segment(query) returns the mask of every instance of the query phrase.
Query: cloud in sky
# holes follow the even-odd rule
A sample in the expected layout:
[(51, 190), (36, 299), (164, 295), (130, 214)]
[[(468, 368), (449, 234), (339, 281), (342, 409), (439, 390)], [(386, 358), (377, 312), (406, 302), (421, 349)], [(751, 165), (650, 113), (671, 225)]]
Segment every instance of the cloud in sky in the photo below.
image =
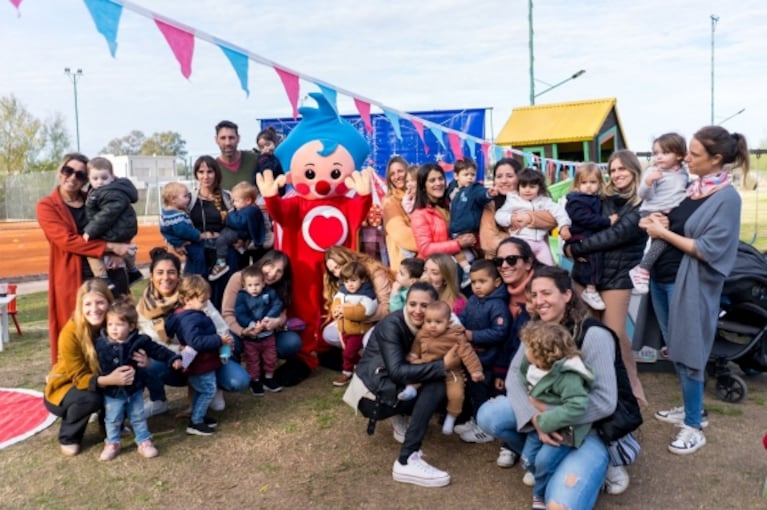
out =
[[(528, 3), (524, 1), (481, 0), (367, 1), (346, 0), (290, 2), (139, 0), (147, 8), (291, 68), (399, 110), (418, 110), (493, 107), (491, 135), (498, 133), (513, 107), (529, 103)], [(631, 149), (647, 151), (653, 136), (675, 129), (688, 136), (710, 121), (711, 13), (721, 16), (715, 34), (715, 121), (719, 121), (745, 107), (747, 111), (727, 122), (726, 127), (746, 134), (752, 147), (767, 139), (765, 98), (758, 85), (767, 81), (766, 48), (767, 4), (762, 0), (745, 0), (734, 4), (720, 0), (567, 1), (551, 0), (534, 2), (535, 77), (556, 84), (581, 68), (588, 73), (538, 98), (537, 103), (615, 97)], [(147, 134), (163, 130), (179, 131), (187, 141), (190, 154), (214, 153), (213, 126), (224, 117), (240, 123), (244, 147), (252, 147), (260, 118), (291, 115), (289, 103), (274, 70), (251, 62), (249, 76), (251, 95), (247, 98), (221, 49), (197, 39), (191, 79), (185, 81), (164, 39), (151, 21), (125, 9), (121, 18), (116, 59), (112, 59), (83, 2), (29, 0), (22, 2), (20, 18), (9, 1), (0, 5), (0, 31), (4, 45), (0, 57), (0, 95), (15, 94), (33, 114), (43, 117), (57, 110), (66, 116), (74, 134), (73, 89), (63, 72), (64, 67), (83, 68), (84, 76), (78, 83), (82, 151), (93, 156), (111, 139), (138, 128)], [(355, 113), (351, 100), (338, 96), (342, 113)], [(315, 88), (302, 83), (302, 95)], [(537, 92), (547, 87), (536, 82)]]

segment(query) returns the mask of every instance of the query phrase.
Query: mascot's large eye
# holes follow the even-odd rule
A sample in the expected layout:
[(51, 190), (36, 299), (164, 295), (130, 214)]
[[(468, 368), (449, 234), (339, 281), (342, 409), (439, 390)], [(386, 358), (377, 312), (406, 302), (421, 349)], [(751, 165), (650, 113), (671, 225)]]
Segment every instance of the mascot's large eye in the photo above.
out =
[(313, 180), (316, 176), (316, 175), (315, 171), (310, 169), (305, 172), (305, 177), (310, 180)]
[(332, 179), (338, 179), (342, 174), (340, 170), (338, 169), (333, 169), (330, 175)]

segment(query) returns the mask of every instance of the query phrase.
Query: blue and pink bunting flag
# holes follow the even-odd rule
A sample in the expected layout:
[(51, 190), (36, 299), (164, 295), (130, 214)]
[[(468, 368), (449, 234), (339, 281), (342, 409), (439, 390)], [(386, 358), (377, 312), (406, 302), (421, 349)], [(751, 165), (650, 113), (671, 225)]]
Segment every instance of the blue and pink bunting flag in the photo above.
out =
[(299, 78), (297, 75), (275, 66), (274, 68), (282, 82), (291, 105), (294, 119), (297, 119), (298, 115), (299, 83)]
[(364, 101), (354, 97), (354, 103), (363, 121), (366, 130), (369, 134), (373, 130), (370, 113), (371, 107), (370, 103)]
[(104, 36), (108, 45), (112, 58), (116, 57), (117, 41), (117, 35), (120, 19), (122, 12), (122, 5), (105, 0), (84, 0), (96, 26), (98, 32)]
[(395, 113), (390, 110), (382, 108), (384, 114), (390, 122), (393, 128), (396, 137), (399, 141), (403, 140), (400, 123), (400, 117)]
[(434, 125), (428, 125), (429, 129), (434, 136), (441, 147), (445, 150), (447, 150), (447, 147), (444, 141), (443, 136), (443, 132), (438, 126)]
[(429, 154), (430, 150), (425, 140), (424, 131), (424, 127), (422, 122), (415, 118), (410, 119), (424, 146), (424, 150), (425, 154)]
[(181, 72), (184, 77), (188, 79), (192, 71), (191, 66), (194, 49), (194, 34), (173, 26), (155, 18), (155, 22), (164, 37), (168, 43), (174, 55), (181, 67)]
[(448, 132), (447, 135), (448, 141), (455, 161), (463, 159), (462, 142), (460, 138), (457, 133), (452, 132)]
[(337, 92), (335, 89), (319, 84), (317, 84), (321, 92), (336, 112), (338, 112), (337, 103)]
[(249, 96), (248, 77), (249, 61), (248, 56), (238, 51), (229, 48), (216, 39), (216, 43), (226, 56), (233, 68), (240, 82), (241, 88), (246, 92), (246, 96)]

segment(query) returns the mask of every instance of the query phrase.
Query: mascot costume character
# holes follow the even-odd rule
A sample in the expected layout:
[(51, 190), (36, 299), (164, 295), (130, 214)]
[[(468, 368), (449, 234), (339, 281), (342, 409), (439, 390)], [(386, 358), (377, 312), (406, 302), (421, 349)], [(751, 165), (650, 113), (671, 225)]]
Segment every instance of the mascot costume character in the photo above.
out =
[[(366, 140), (349, 122), (341, 118), (323, 95), (319, 93), (309, 94), (318, 104), (318, 108), (300, 107), (302, 119), (275, 151), (275, 155), (288, 173), (275, 178), (269, 170), (257, 176), (257, 184), (264, 198), (269, 215), (281, 228), (281, 239), (275, 239), (275, 245), (289, 256), (293, 278), (293, 301), (287, 315), (302, 319), (306, 324), (302, 336), (302, 346), (298, 355), (281, 366), (276, 375), (282, 385), (294, 385), (304, 379), (319, 363), (317, 352), (323, 306), (324, 253), (327, 248), (339, 244), (356, 250), (357, 233), (371, 206), (371, 170), (355, 171), (363, 165), (370, 149)], [(279, 189), (290, 183), (296, 192), (295, 196), (279, 197)]]

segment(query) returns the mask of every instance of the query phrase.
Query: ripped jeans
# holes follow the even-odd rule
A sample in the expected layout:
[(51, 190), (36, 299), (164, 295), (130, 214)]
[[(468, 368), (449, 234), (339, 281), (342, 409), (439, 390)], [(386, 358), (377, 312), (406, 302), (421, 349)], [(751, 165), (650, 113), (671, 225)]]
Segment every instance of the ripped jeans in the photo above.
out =
[[(606, 444), (592, 431), (580, 447), (569, 452), (550, 476), (545, 493), (546, 504), (559, 504), (562, 508), (573, 509), (594, 508), (604, 481), (609, 460)], [(476, 420), (481, 429), (506, 443), (518, 454), (523, 452), (528, 432), (518, 432), (516, 420), (510, 401), (505, 397), (496, 397), (483, 404), (477, 413)]]

